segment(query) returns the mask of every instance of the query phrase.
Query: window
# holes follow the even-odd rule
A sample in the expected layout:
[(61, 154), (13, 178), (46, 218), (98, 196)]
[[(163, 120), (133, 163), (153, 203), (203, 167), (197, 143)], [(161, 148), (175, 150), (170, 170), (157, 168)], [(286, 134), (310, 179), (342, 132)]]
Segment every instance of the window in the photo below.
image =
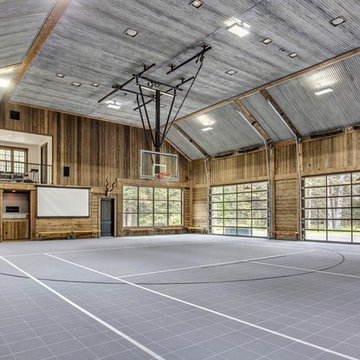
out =
[(157, 227), (164, 226), (182, 226), (182, 189), (176, 189), (160, 188), (146, 187), (124, 186), (123, 189), (123, 227), (144, 227), (153, 226)]
[(360, 243), (360, 172), (336, 174), (303, 178), (303, 235), (306, 240), (311, 240)]
[(7, 147), (0, 147), (0, 172), (19, 173), (25, 173), (26, 169), (27, 154), (27, 150)]
[(268, 231), (269, 206), (268, 203), (268, 182), (258, 182), (256, 183), (251, 183), (212, 187), (211, 190), (211, 230), (213, 234), (235, 235), (263, 237), (267, 237)]

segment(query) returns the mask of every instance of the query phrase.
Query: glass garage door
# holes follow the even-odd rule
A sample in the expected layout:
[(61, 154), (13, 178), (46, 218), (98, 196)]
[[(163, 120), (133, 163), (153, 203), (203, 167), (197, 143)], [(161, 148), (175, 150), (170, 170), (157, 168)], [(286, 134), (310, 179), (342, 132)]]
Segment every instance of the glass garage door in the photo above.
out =
[(211, 231), (213, 234), (234, 235), (243, 236), (268, 237), (269, 215), (268, 190), (268, 182), (256, 182), (243, 184), (212, 187), (210, 196), (211, 214)]
[(355, 172), (351, 173), (336, 174), (304, 178), (303, 183), (303, 209), (303, 218), (304, 240), (332, 241), (335, 242), (360, 243), (360, 172)]

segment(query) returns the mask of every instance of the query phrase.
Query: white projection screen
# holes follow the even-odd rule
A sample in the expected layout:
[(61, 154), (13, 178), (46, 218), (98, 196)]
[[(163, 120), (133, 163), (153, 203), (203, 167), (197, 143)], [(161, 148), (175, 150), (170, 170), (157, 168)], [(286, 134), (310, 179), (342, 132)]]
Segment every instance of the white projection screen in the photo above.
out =
[(37, 187), (37, 217), (65, 217), (69, 218), (74, 217), (89, 217), (89, 203), (90, 189), (88, 188), (51, 187), (41, 187)]

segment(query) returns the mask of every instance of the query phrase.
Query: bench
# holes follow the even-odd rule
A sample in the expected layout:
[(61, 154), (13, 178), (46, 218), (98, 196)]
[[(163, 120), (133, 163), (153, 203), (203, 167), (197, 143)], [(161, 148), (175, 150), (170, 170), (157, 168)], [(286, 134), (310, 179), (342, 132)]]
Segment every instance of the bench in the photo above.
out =
[(36, 233), (37, 237), (38, 237), (39, 241), (42, 241), (44, 236), (59, 235), (66, 236), (67, 239), (70, 239), (71, 236), (74, 240), (76, 237), (76, 235), (87, 234), (91, 234), (92, 238), (95, 235), (99, 236), (101, 232), (100, 230), (70, 230), (68, 231), (44, 231)]
[(154, 232), (154, 228), (152, 227), (136, 227), (134, 228), (126, 228), (128, 229), (125, 229), (129, 231), (131, 236), (135, 235), (134, 234), (134, 233), (139, 232), (149, 231), (153, 236)]
[(58, 235), (60, 235), (65, 236), (66, 234), (67, 239), (70, 239), (71, 234), (72, 236), (72, 231), (44, 231), (36, 233), (37, 238), (38, 236), (39, 241), (41, 241), (43, 240), (43, 236)]
[(98, 237), (100, 236), (101, 230), (76, 230), (71, 232), (73, 240), (74, 239), (76, 238), (76, 235), (81, 235), (90, 234), (93, 238), (95, 234), (95, 236)]
[(191, 232), (190, 233), (194, 231), (197, 232), (195, 231), (200, 231), (201, 234), (208, 232), (207, 231), (205, 227), (197, 226), (187, 226), (189, 227), (185, 227), (187, 228), (187, 232)]
[(179, 230), (183, 231), (184, 229), (184, 227), (180, 226), (168, 226), (164, 227), (161, 227), (157, 229), (161, 230), (164, 235), (165, 235), (166, 231), (169, 230)]

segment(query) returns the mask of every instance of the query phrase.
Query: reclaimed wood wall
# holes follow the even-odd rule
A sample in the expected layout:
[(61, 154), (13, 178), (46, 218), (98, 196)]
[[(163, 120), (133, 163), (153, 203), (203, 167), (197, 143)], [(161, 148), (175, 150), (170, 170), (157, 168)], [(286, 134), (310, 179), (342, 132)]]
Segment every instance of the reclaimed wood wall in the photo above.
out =
[[(351, 131), (338, 135), (320, 139), (305, 139), (299, 146), (299, 156), (297, 156), (295, 142), (291, 140), (275, 144), (270, 157), (270, 180), (272, 184), (273, 218), (271, 229), (273, 236), (279, 239), (290, 239), (299, 238), (300, 209), (299, 200), (299, 181), (297, 169), (297, 162), (299, 158), (300, 172), (301, 176), (308, 176), (321, 174), (360, 170), (360, 131)], [(230, 184), (245, 182), (268, 180), (265, 150), (260, 150), (253, 153), (236, 155), (225, 159), (214, 159), (208, 162), (208, 170), (210, 174), (210, 181), (208, 185), (206, 181), (204, 160), (192, 161), (191, 183), (194, 193), (192, 202), (193, 210), (193, 225), (208, 225), (208, 213), (207, 186)]]
[[(71, 230), (80, 230), (99, 229), (99, 204), (101, 197), (105, 197), (105, 180), (108, 176), (111, 183), (116, 179), (117, 186), (113, 195), (116, 199), (116, 235), (122, 235), (121, 202), (122, 204), (121, 188), (123, 183), (134, 183), (145, 186), (163, 186), (190, 187), (187, 181), (189, 174), (189, 161), (169, 144), (165, 142), (162, 151), (179, 154), (179, 182), (168, 184), (159, 181), (145, 180), (139, 180), (140, 150), (146, 148), (143, 129), (110, 122), (48, 110), (7, 103), (0, 103), (0, 129), (10, 130), (51, 136), (53, 140), (53, 177), (54, 185), (91, 186), (94, 190), (91, 199), (91, 216), (87, 219), (36, 219), (36, 189), (27, 189), (28, 186), (17, 184), (13, 185), (19, 190), (22, 186), (33, 194), (31, 200), (30, 236), (34, 239), (38, 231), (54, 231), (58, 229)], [(184, 214), (185, 223), (190, 223), (189, 212), (189, 194), (185, 193)], [(20, 120), (10, 120), (10, 110), (20, 111)], [(63, 177), (63, 166), (70, 166), (70, 177)], [(0, 189), (10, 189), (0, 183)], [(2, 225), (0, 210), (0, 230)], [(0, 241), (3, 232), (1, 230)]]
[[(120, 178), (129, 179), (139, 179), (139, 150), (146, 149), (146, 145), (142, 129), (125, 125), (56, 112), (50, 110), (27, 107), (14, 104), (0, 104), (0, 128), (4, 129), (53, 136), (53, 150), (54, 182), (58, 185), (104, 186), (106, 176), (110, 179)], [(180, 154), (179, 159), (179, 168), (180, 180), (183, 181), (188, 174), (188, 161)], [(10, 119), (10, 110), (19, 111), (21, 116), (20, 121)], [(163, 147), (163, 152), (179, 153), (167, 143)], [(70, 177), (63, 177), (63, 166), (70, 166)]]

